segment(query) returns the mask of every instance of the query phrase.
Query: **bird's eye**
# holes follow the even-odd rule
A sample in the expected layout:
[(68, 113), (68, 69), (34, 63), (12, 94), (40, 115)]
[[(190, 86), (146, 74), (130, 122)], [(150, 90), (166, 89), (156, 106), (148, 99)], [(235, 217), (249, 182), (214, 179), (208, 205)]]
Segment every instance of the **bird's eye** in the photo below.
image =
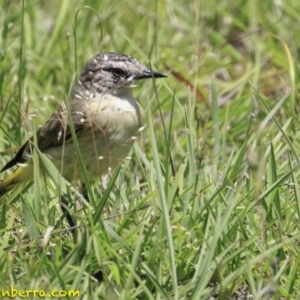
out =
[(118, 68), (114, 68), (113, 67), (112, 72), (115, 77), (119, 77), (123, 75), (125, 75), (125, 73), (122, 69)]

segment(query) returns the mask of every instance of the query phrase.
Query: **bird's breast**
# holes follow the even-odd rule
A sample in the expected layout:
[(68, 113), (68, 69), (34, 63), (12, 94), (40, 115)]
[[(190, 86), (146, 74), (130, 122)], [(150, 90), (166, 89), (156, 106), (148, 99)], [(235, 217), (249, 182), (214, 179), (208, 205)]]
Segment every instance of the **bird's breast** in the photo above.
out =
[(107, 139), (112, 147), (114, 144), (118, 145), (137, 135), (142, 126), (143, 110), (133, 97), (129, 94), (121, 95), (117, 96), (109, 94), (107, 94), (96, 97), (87, 104), (89, 108), (87, 110), (87, 118), (91, 120), (94, 128), (97, 132), (97, 128), (102, 134), (105, 134)]
[(97, 177), (100, 174), (105, 174), (108, 170), (112, 169), (121, 162), (128, 154), (136, 138), (142, 129), (143, 110), (133, 97), (129, 95), (121, 97), (117, 97), (113, 95), (107, 95), (93, 99), (88, 105), (87, 114), (87, 118), (92, 126), (92, 130), (80, 135), (78, 140), (80, 148), (89, 178)]

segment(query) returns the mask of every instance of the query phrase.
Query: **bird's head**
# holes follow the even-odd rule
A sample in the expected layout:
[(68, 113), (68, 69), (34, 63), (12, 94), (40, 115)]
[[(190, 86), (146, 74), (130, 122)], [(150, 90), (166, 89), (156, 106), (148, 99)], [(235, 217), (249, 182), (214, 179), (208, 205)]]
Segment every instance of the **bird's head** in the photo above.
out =
[(167, 76), (161, 73), (155, 71), (151, 71), (141, 64), (134, 58), (123, 54), (111, 53), (103, 53), (96, 56), (89, 61), (85, 67), (79, 78), (78, 83), (88, 91), (93, 94), (102, 93), (119, 93), (122, 89), (135, 86), (136, 82), (141, 79), (162, 78)]

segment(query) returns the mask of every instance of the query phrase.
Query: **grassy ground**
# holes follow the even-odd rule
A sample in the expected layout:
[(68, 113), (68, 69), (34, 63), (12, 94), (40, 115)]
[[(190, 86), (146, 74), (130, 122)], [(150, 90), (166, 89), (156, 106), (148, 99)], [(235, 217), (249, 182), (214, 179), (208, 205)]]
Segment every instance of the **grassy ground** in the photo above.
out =
[[(130, 54), (147, 64), (149, 59), (154, 68), (169, 75), (168, 79), (156, 81), (158, 100), (151, 82), (141, 84), (134, 94), (146, 111), (146, 129), (122, 167), (102, 181), (91, 185), (91, 205), (81, 203), (75, 189), (56, 179), (56, 172), (48, 161), (40, 161), (53, 179), (44, 179), (36, 173), (34, 185), (20, 188), (1, 200), (0, 215), (0, 290), (35, 290), (48, 293), (55, 290), (80, 291), (80, 299), (201, 299), (244, 299), (251, 294), (254, 299), (296, 299), (300, 293), (299, 268), (299, 217), (300, 213), (299, 160), (299, 70), (298, 55), (300, 51), (299, 18), (300, 2), (296, 0), (284, 1), (230, 0), (212, 1), (151, 1), (83, 0), (23, 1), (2, 0), (0, 10), (0, 131), (1, 167), (15, 152), (9, 148), (19, 147), (51, 114), (61, 100), (65, 100), (77, 70), (81, 71), (86, 61), (99, 52), (112, 51)], [(60, 221), (59, 190), (67, 192), (71, 202), (76, 204), (71, 214), (82, 227), (76, 229), (76, 243), (65, 222)], [(47, 239), (44, 234), (54, 225), (51, 237)]]

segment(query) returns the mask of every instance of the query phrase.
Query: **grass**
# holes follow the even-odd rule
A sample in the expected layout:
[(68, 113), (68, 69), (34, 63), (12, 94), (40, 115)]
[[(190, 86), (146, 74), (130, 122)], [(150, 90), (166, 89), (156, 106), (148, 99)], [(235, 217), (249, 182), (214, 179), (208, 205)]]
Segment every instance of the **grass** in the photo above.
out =
[[(4, 165), (15, 152), (12, 148), (18, 147), (44, 123), (62, 100), (66, 100), (72, 82), (87, 60), (99, 52), (114, 51), (129, 54), (158, 70), (169, 74), (168, 79), (140, 84), (134, 94), (146, 111), (145, 131), (135, 144), (130, 155), (119, 168), (102, 180), (88, 186), (91, 203), (86, 203), (77, 188), (64, 181), (48, 159), (36, 151), (35, 168), (40, 164), (49, 176), (41, 177), (36, 171), (33, 185), (18, 188), (1, 200), (0, 291), (13, 289), (46, 292), (79, 290), (80, 296), (65, 299), (206, 299), (213, 297), (220, 299), (240, 299), (252, 295), (253, 299), (296, 299), (299, 294), (299, 223), (300, 207), (299, 168), (300, 138), (298, 114), (299, 110), (299, 74), (298, 1), (292, 0), (288, 3), (248, 1), (142, 1), (69, 1), (7, 1), (0, 6), (0, 165)], [(65, 221), (60, 221), (59, 194), (65, 194), (73, 205), (70, 211), (78, 226), (75, 241)]]

